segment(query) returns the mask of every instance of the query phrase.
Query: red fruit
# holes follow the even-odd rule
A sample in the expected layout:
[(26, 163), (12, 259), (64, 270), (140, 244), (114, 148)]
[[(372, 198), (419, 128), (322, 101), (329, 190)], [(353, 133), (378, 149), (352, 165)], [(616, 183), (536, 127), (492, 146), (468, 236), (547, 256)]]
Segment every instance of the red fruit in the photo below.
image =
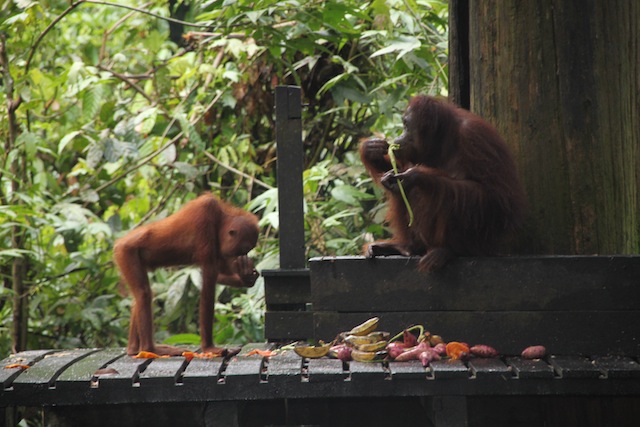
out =
[(446, 352), (449, 357), (453, 360), (462, 359), (466, 358), (470, 352), (468, 344), (459, 342), (453, 341), (446, 344)]
[(403, 343), (405, 348), (410, 348), (416, 346), (418, 343), (417, 337), (412, 333), (408, 330), (406, 328), (403, 332)]

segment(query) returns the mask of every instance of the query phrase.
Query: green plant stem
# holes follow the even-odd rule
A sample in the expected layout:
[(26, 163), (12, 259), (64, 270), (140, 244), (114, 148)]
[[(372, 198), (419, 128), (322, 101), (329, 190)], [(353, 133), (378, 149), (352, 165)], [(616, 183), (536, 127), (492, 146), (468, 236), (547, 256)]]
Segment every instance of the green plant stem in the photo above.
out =
[(424, 332), (424, 326), (419, 324), (420, 325), (415, 325), (408, 328), (400, 332), (390, 339), (389, 342), (392, 342), (397, 340), (402, 337), (405, 331), (411, 332), (412, 331), (416, 329), (417, 329), (421, 332), (418, 335), (419, 338)]
[[(401, 181), (399, 179), (397, 182), (403, 200), (407, 209), (409, 217), (409, 221), (408, 226), (412, 226), (414, 218), (413, 211), (407, 197)], [(397, 162), (395, 157), (394, 150), (399, 148), (399, 144), (389, 144), (388, 153), (394, 174), (398, 174)]]

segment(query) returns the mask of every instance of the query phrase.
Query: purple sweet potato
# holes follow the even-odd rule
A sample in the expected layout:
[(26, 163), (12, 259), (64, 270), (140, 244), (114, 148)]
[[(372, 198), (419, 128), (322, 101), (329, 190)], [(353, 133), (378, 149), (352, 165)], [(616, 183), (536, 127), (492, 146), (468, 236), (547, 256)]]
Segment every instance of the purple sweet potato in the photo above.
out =
[(530, 346), (524, 349), (521, 354), (521, 357), (527, 359), (538, 359), (544, 357), (546, 354), (546, 349), (544, 346), (540, 345), (533, 345), (535, 346)]
[(488, 345), (480, 344), (471, 347), (470, 350), (471, 354), (477, 357), (486, 358), (490, 358), (497, 357), (499, 353), (496, 349)]

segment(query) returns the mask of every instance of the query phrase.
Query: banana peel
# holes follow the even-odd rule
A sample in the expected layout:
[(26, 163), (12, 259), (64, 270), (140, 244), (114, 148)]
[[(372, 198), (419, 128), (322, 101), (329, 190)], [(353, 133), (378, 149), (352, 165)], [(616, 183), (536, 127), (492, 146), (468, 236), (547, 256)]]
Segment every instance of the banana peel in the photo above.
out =
[(328, 344), (314, 345), (301, 345), (294, 347), (294, 352), (300, 356), (303, 357), (312, 359), (324, 357), (328, 354), (332, 344)]
[(358, 325), (353, 328), (347, 332), (347, 335), (362, 336), (367, 335), (374, 331), (377, 327), (379, 322), (379, 317), (373, 317)]

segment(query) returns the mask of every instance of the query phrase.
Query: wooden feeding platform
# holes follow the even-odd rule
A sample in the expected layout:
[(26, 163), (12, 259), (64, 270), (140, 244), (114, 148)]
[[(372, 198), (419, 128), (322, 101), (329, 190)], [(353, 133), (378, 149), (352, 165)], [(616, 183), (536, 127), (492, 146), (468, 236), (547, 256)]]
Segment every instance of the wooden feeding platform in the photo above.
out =
[[(166, 420), (179, 420), (186, 425), (223, 425), (227, 426), (264, 425), (357, 425), (361, 423), (400, 422), (404, 425), (466, 425), (468, 408), (478, 399), (534, 396), (552, 398), (564, 396), (583, 397), (596, 396), (612, 398), (640, 395), (640, 365), (633, 358), (616, 356), (588, 357), (575, 355), (551, 356), (538, 360), (529, 360), (513, 357), (432, 362), (429, 367), (423, 368), (419, 361), (374, 363), (345, 362), (335, 359), (304, 359), (290, 350), (268, 357), (245, 355), (256, 345), (249, 345), (240, 355), (227, 359), (195, 359), (188, 361), (183, 357), (152, 359), (136, 359), (125, 354), (123, 349), (40, 350), (19, 353), (0, 362), (3, 367), (15, 363), (31, 366), (27, 369), (18, 367), (0, 370), (0, 407), (7, 412), (17, 407), (44, 408), (45, 420), (64, 425), (168, 425)], [(380, 413), (379, 408), (387, 408), (389, 413)], [(259, 344), (264, 349), (270, 344)]]
[[(280, 86), (276, 92), (280, 224), (280, 269), (261, 272), (265, 280), (265, 333), (267, 342), (245, 346), (238, 357), (188, 360), (183, 357), (140, 359), (129, 357), (122, 348), (25, 351), (0, 360), (0, 420), (13, 426), (25, 411), (41, 411), (44, 425), (123, 426), (182, 424), (192, 426), (398, 425), (407, 426), (636, 426), (640, 411), (640, 256), (554, 256), (456, 259), (439, 272), (424, 274), (417, 271), (415, 258), (389, 257), (369, 259), (359, 256), (304, 259), (304, 225), (302, 213), (302, 165), (300, 89)], [(442, 360), (423, 367), (419, 361), (366, 363), (325, 358), (307, 360), (286, 349), (271, 356), (251, 355), (251, 349), (275, 349), (294, 340), (331, 340), (338, 334), (375, 315), (380, 318), (379, 329), (394, 333), (417, 323), (446, 340), (490, 345), (498, 349), (501, 356), (488, 359)], [(530, 360), (518, 356), (525, 346), (542, 344), (549, 350), (545, 358)]]

